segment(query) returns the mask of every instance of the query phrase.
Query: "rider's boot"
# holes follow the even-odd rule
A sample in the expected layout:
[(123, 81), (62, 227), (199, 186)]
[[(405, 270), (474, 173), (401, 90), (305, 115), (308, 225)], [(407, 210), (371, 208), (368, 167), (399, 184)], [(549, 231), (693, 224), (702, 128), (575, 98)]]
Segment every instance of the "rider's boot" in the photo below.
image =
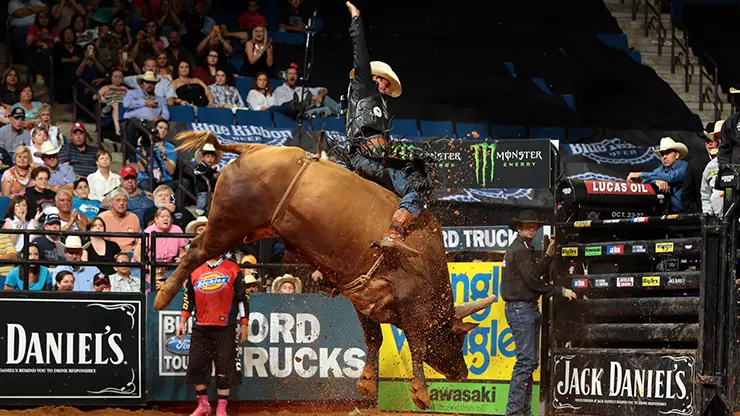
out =
[(384, 234), (381, 239), (372, 243), (372, 247), (378, 247), (384, 251), (395, 252), (410, 257), (418, 256), (420, 253), (403, 242), (403, 238), (406, 233), (407, 228), (411, 223), (413, 219), (411, 214), (408, 210), (400, 209), (394, 213), (390, 227)]

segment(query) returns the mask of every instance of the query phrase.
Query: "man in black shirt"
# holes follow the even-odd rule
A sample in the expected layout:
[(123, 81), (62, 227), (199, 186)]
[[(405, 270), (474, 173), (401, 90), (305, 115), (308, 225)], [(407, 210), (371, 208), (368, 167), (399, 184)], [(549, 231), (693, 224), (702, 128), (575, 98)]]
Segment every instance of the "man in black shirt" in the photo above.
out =
[(539, 297), (543, 295), (549, 297), (557, 293), (571, 300), (577, 299), (575, 292), (564, 287), (551, 285), (540, 278), (548, 271), (555, 252), (555, 240), (551, 240), (545, 255), (540, 261), (536, 262), (532, 242), (538, 230), (543, 224), (532, 210), (524, 210), (518, 218), (513, 218), (509, 227), (519, 234), (507, 250), (503, 259), (502, 284), (502, 297), (506, 303), (505, 310), (506, 319), (512, 331), (517, 353), (512, 375), (506, 412), (506, 416), (522, 416), (531, 415), (532, 375), (539, 365), (539, 353), (540, 331), (542, 322), (538, 302)]

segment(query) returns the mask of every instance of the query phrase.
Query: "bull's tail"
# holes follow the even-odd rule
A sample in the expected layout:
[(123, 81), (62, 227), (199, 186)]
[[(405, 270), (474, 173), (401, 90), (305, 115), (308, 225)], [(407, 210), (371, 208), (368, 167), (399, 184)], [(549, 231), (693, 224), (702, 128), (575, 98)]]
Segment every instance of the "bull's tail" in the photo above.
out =
[(204, 145), (209, 144), (213, 145), (216, 150), (219, 160), (224, 152), (237, 154), (248, 153), (262, 146), (251, 144), (237, 144), (239, 143), (229, 144), (219, 143), (218, 139), (215, 134), (209, 131), (186, 131), (177, 135), (174, 140), (183, 141), (177, 148), (177, 150), (182, 150), (201, 149)]

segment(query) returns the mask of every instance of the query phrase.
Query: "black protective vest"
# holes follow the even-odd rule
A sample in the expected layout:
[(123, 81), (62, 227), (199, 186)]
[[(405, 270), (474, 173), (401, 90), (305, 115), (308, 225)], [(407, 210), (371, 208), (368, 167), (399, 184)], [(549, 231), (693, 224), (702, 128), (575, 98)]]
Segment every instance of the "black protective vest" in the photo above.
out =
[(373, 94), (358, 101), (354, 101), (352, 93), (348, 93), (348, 108), (346, 118), (346, 126), (348, 137), (352, 142), (362, 141), (374, 137), (381, 136), (389, 139), (391, 122), (386, 102), (380, 93)]

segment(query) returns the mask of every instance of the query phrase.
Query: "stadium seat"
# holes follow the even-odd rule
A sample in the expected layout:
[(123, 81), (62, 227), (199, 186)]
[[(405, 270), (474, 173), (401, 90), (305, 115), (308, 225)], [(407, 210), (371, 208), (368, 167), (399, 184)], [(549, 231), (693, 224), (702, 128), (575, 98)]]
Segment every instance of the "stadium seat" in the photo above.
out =
[[(7, 196), (0, 196), (0, 212), (6, 212), (9, 205), (11, 201), (11, 198)], [(19, 236), (20, 239), (23, 236)]]
[(554, 95), (554, 94), (547, 83), (543, 78), (535, 77), (533, 77), (532, 80), (534, 84), (544, 92), (549, 95)]
[(515, 78), (517, 77), (514, 64), (511, 62), (506, 62), (504, 63), (507, 69), (514, 79)]
[(319, 127), (324, 130), (329, 131), (334, 131), (342, 133), (346, 133), (345, 119), (339, 115), (335, 117), (328, 117), (324, 119), (314, 119), (313, 122), (314, 127)]
[(522, 139), (527, 137), (527, 132), (525, 126), (499, 125), (494, 125), (492, 128), (492, 137), (495, 139)]
[(272, 127), (272, 114), (268, 111), (257, 111), (237, 110), (236, 115), (236, 120), (238, 125), (251, 125), (264, 127), (268, 128)]
[(575, 98), (573, 95), (567, 94), (561, 94), (561, 96), (565, 102), (569, 107), (570, 108), (575, 111), (576, 109), (576, 105)]
[(269, 83), (272, 90), (274, 92), (276, 88), (284, 84), (285, 80), (281, 79), (269, 79)]
[(617, 34), (607, 33), (597, 33), (597, 37), (606, 45), (616, 49), (620, 49), (625, 51), (629, 51), (628, 40), (626, 35), (621, 33)]
[(239, 74), (244, 61), (243, 59), (231, 59), (230, 62), (231, 64), (234, 68), (236, 74)]
[(198, 110), (198, 121), (202, 123), (208, 123), (224, 125), (233, 125), (234, 123), (233, 114), (231, 110), (226, 108), (221, 108), (199, 107)]
[(420, 136), (418, 128), (417, 121), (412, 119), (396, 119), (392, 121), (391, 134), (398, 136), (408, 135), (414, 137), (418, 137)]
[(173, 105), (168, 107), (170, 114), (170, 121), (186, 122), (189, 123), (195, 122), (195, 116), (194, 107), (190, 106)]
[(251, 90), (254, 80), (252, 77), (237, 77), (235, 80), (235, 85), (238, 91), (243, 93), (244, 97)]
[(530, 127), (530, 138), (539, 138), (554, 139), (563, 140), (565, 137), (565, 129), (561, 127)]
[(593, 132), (594, 129), (590, 128), (570, 128), (568, 132), (568, 138), (571, 139), (577, 139), (587, 135)]
[(490, 137), (489, 129), (487, 123), (457, 123), (456, 127), (457, 135), (456, 137), (463, 139), (477, 139), (472, 136), (473, 131), (479, 135), (478, 139), (484, 139)]
[(452, 122), (448, 121), (430, 121), (422, 120), (420, 123), (422, 137), (449, 137), (454, 136), (454, 128)]
[(295, 129), (297, 126), (296, 120), (283, 114), (275, 112), (274, 115), (274, 123), (276, 128), (286, 128)]

